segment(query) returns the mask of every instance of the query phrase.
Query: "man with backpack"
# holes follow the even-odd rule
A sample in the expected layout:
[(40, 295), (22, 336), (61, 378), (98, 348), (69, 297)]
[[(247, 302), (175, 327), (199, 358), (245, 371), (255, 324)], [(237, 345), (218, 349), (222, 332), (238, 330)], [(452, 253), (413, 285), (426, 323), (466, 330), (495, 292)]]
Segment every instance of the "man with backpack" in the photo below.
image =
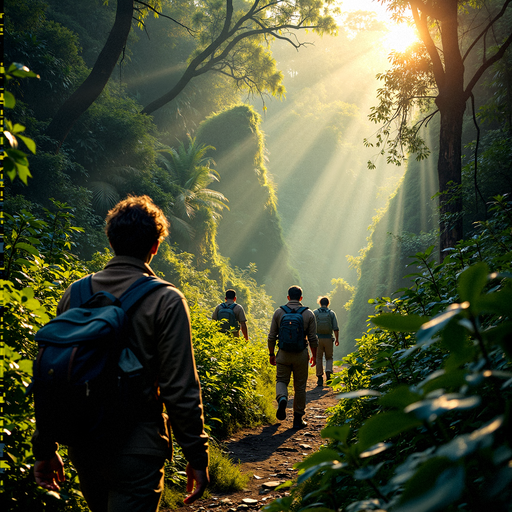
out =
[(239, 337), (240, 329), (246, 341), (250, 340), (248, 336), (247, 321), (244, 309), (240, 304), (236, 303), (236, 292), (232, 289), (228, 289), (225, 294), (225, 301), (216, 307), (212, 315), (212, 319), (215, 320), (221, 321), (220, 331), (226, 333), (230, 333), (235, 337)]
[[(275, 311), (272, 319), (268, 338), (269, 360), (270, 364), (276, 366), (276, 397), (278, 408), (276, 415), (277, 419), (282, 420), (286, 419), (286, 410), (288, 399), (288, 384), (293, 373), (294, 390), (293, 413), (293, 428), (298, 429), (305, 428), (307, 424), (303, 417), (305, 413), (306, 401), (306, 388), (308, 377), (309, 362), (313, 368), (316, 363), (316, 356), (318, 343), (315, 316), (310, 309), (302, 305), (302, 289), (298, 286), (291, 286), (288, 291), (288, 303)], [(276, 341), (279, 349), (277, 356), (275, 353)], [(308, 343), (313, 356), (309, 356)]]
[(326, 365), (325, 373), (327, 382), (331, 379), (333, 371), (333, 342), (339, 347), (339, 330), (337, 318), (335, 312), (327, 308), (330, 302), (327, 297), (319, 297), (318, 302), (320, 307), (313, 311), (316, 319), (318, 343), (316, 366), (317, 386), (323, 387), (323, 358), (325, 353)]
[[(34, 398), (36, 413), (36, 431), (32, 440), (35, 459), (34, 472), (36, 483), (47, 490), (59, 491), (59, 483), (64, 480), (63, 462), (58, 452), (58, 443), (68, 439), (68, 454), (79, 475), (81, 490), (92, 512), (157, 512), (164, 485), (164, 465), (172, 449), (172, 433), (181, 447), (188, 462), (186, 470), (188, 496), (184, 503), (191, 503), (202, 496), (208, 484), (208, 438), (205, 432), (200, 385), (193, 354), (189, 309), (184, 295), (172, 285), (155, 277), (149, 263), (168, 233), (168, 222), (163, 213), (148, 196), (128, 197), (109, 211), (106, 220), (106, 233), (115, 254), (103, 270), (76, 282), (66, 290), (57, 307), (57, 317), (39, 331), (39, 354), (34, 366)], [(60, 350), (65, 353), (67, 349), (58, 333), (71, 332), (65, 320), (82, 315), (81, 329), (96, 333), (89, 321), (92, 316), (103, 322), (107, 314), (125, 315), (124, 324), (111, 323), (122, 327), (119, 338), (108, 338), (125, 346), (117, 354), (113, 365), (106, 360), (105, 367), (115, 369), (117, 376), (107, 375), (98, 385), (92, 372), (85, 382), (80, 382), (80, 372), (86, 372), (87, 365), (95, 365), (101, 375), (100, 360), (92, 362), (86, 358), (92, 349), (76, 344), (67, 365), (68, 378), (55, 386), (60, 369), (58, 356), (52, 360), (46, 356)], [(62, 400), (59, 390), (68, 392), (69, 380), (76, 381), (76, 399), (87, 403), (87, 415), (72, 428), (72, 418), (66, 418), (70, 426), (45, 415), (45, 410), (52, 407), (45, 394), (51, 388), (55, 394), (55, 401)], [(114, 400), (105, 408), (104, 399), (106, 395), (118, 398), (124, 396), (123, 408)], [(65, 407), (53, 408), (53, 415), (65, 418)], [(109, 388), (116, 378), (124, 390)], [(104, 343), (91, 343), (99, 350)], [(139, 287), (146, 288), (143, 295), (135, 288)], [(74, 404), (69, 402), (66, 406), (73, 410)], [(83, 415), (84, 411), (77, 408), (76, 413)], [(75, 328), (77, 340), (80, 333)]]

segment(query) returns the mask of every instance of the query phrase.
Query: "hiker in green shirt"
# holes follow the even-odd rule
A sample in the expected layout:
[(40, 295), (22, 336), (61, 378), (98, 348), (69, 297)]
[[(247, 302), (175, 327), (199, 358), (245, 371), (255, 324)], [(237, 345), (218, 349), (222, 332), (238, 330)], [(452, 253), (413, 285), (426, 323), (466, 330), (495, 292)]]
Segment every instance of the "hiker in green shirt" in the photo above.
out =
[(325, 353), (326, 365), (325, 371), (326, 377), (326, 381), (330, 381), (333, 371), (333, 342), (339, 347), (339, 329), (336, 314), (328, 308), (330, 302), (327, 297), (319, 297), (317, 302), (319, 303), (320, 307), (314, 311), (317, 327), (318, 346), (316, 364), (317, 386), (323, 386), (323, 358)]

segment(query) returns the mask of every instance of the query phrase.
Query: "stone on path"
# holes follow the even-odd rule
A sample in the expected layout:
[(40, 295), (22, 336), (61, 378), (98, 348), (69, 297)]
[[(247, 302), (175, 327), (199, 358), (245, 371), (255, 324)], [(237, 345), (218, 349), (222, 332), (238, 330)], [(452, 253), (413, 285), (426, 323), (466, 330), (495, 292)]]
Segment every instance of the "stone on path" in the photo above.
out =
[(269, 481), (263, 483), (262, 486), (263, 487), (267, 489), (274, 489), (280, 485), (281, 485), (281, 482), (279, 481)]

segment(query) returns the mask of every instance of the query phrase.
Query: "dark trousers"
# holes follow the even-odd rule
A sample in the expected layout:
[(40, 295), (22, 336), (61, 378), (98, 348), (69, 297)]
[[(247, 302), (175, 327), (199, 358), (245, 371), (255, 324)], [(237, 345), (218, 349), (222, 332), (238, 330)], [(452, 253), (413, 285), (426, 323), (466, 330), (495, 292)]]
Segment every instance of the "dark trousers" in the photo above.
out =
[(154, 512), (158, 510), (159, 504), (164, 487), (164, 470), (165, 458), (149, 455), (125, 455), (109, 456), (104, 454), (96, 455), (87, 450), (69, 447), (69, 455), (79, 475), (81, 490), (88, 505), (92, 512)]

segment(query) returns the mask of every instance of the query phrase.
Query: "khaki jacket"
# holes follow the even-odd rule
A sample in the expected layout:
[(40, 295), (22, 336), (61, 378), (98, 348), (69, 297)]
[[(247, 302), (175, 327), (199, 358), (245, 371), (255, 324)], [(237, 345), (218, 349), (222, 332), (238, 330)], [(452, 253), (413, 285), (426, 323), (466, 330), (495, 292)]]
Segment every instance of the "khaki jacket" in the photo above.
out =
[[(175, 438), (182, 448), (186, 458), (195, 469), (205, 469), (208, 464), (208, 439), (204, 429), (203, 409), (199, 378), (196, 369), (191, 337), (190, 315), (186, 300), (181, 292), (173, 286), (158, 288), (143, 299), (131, 316), (131, 343), (135, 344), (138, 356), (153, 382), (157, 383), (161, 403), (165, 406)], [(106, 291), (118, 297), (143, 275), (154, 275), (149, 265), (135, 258), (124, 256), (116, 256), (106, 265), (105, 269), (92, 276), (92, 292)], [(136, 454), (161, 455), (168, 452), (169, 444), (169, 437), (161, 419), (156, 422), (152, 421), (138, 423), (121, 449), (123, 454)], [(69, 308), (70, 290), (68, 287), (58, 305), (57, 315)], [(34, 446), (34, 452), (37, 448), (37, 435), (35, 435)]]

